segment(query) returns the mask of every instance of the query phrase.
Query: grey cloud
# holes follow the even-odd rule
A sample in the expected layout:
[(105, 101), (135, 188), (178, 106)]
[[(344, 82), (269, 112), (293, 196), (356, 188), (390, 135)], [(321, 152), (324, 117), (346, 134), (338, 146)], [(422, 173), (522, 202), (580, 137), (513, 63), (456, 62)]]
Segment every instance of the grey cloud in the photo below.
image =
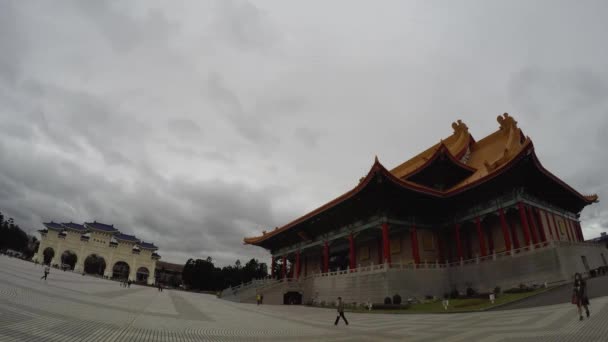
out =
[(190, 139), (199, 137), (202, 133), (202, 130), (198, 124), (192, 120), (188, 119), (173, 119), (168, 122), (168, 128), (176, 137)]
[[(496, 114), (508, 111), (516, 117), (525, 133), (532, 137), (543, 165), (583, 193), (598, 192), (601, 202), (582, 211), (586, 237), (605, 229), (608, 218), (607, 155), (608, 106), (607, 49), (600, 43), (608, 27), (598, 16), (604, 5), (574, 6), (551, 2), (533, 6), (498, 5), (481, 1), (470, 7), (456, 6), (440, 10), (430, 3), (418, 8), (396, 2), (376, 4), (345, 2), (341, 4), (230, 1), (220, 0), (208, 3), (92, 2), (65, 1), (56, 3), (0, 1), (0, 177), (0, 210), (33, 232), (45, 220), (105, 221), (158, 245), (166, 261), (183, 262), (189, 257), (212, 257), (223, 264), (254, 257), (268, 258), (263, 249), (242, 245), (242, 238), (287, 223), (353, 187), (377, 154), (387, 166), (396, 165), (451, 133), (450, 122), (462, 118), (477, 139), (497, 129)], [(577, 30), (564, 26), (561, 17), (576, 21)], [(551, 8), (551, 16), (540, 17), (540, 8)]]
[(248, 1), (232, 0), (215, 0), (214, 6), (217, 11), (211, 26), (214, 30), (222, 36), (223, 40), (227, 41), (243, 49), (252, 49), (259, 50), (268, 48), (278, 43), (281, 39), (277, 29), (273, 25), (265, 12)]

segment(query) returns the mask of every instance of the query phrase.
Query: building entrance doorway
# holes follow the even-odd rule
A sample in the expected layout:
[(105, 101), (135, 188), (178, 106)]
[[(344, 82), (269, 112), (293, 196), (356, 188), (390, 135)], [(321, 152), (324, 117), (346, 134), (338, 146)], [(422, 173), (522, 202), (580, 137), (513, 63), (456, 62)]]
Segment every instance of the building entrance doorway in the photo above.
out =
[(302, 294), (299, 292), (292, 291), (284, 294), (284, 303), (282, 304), (291, 305), (301, 305), (302, 303)]

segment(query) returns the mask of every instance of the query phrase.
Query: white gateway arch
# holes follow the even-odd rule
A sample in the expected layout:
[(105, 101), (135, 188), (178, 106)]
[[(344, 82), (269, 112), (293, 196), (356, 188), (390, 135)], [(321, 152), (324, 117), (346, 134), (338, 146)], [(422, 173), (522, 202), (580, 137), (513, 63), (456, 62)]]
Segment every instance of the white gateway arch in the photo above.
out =
[(67, 265), (76, 272), (99, 274), (109, 278), (129, 280), (153, 285), (155, 281), (154, 276), (156, 261), (161, 258), (156, 252), (157, 248), (154, 244), (142, 241), (134, 236), (121, 233), (118, 229), (113, 226), (93, 221), (82, 224), (72, 223), (57, 223), (53, 222), (43, 223), (45, 229), (39, 231), (41, 235), (41, 239), (38, 251), (34, 257), (34, 261), (60, 266)]

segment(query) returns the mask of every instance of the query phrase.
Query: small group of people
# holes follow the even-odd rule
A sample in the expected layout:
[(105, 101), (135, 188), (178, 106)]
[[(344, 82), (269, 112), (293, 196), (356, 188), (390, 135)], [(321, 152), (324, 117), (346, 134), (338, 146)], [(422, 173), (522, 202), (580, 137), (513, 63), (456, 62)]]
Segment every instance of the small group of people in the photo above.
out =
[(263, 304), (263, 296), (262, 294), (258, 294), (257, 293), (256, 298), (257, 305)]
[(130, 286), (132, 282), (129, 278), (129, 280), (123, 279), (122, 281), (121, 279), (120, 285), (121, 287), (130, 288)]

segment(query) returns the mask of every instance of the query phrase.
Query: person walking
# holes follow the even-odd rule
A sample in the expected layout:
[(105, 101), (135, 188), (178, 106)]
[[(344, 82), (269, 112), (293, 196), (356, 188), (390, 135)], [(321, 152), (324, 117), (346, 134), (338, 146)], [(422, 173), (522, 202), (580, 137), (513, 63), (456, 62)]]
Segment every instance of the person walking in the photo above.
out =
[(349, 324), (345, 316), (344, 315), (344, 304), (341, 297), (338, 297), (337, 309), (338, 315), (335, 321), (335, 323), (336, 327), (338, 323), (340, 318), (342, 318), (347, 326)]
[(589, 299), (588, 299), (586, 283), (583, 279), (580, 273), (576, 272), (574, 276), (574, 282), (572, 298), (572, 303), (577, 305), (578, 312), (579, 316), (579, 320), (583, 321), (582, 308), (584, 306), (586, 313), (587, 318), (591, 315), (588, 307), (589, 303)]
[(256, 296), (256, 302), (258, 306), (260, 305), (261, 301), (261, 296), (262, 295), (258, 294)]
[(47, 265), (44, 269), (44, 274), (40, 279), (42, 280), (43, 278), (46, 282), (49, 272), (50, 274), (50, 267)]

